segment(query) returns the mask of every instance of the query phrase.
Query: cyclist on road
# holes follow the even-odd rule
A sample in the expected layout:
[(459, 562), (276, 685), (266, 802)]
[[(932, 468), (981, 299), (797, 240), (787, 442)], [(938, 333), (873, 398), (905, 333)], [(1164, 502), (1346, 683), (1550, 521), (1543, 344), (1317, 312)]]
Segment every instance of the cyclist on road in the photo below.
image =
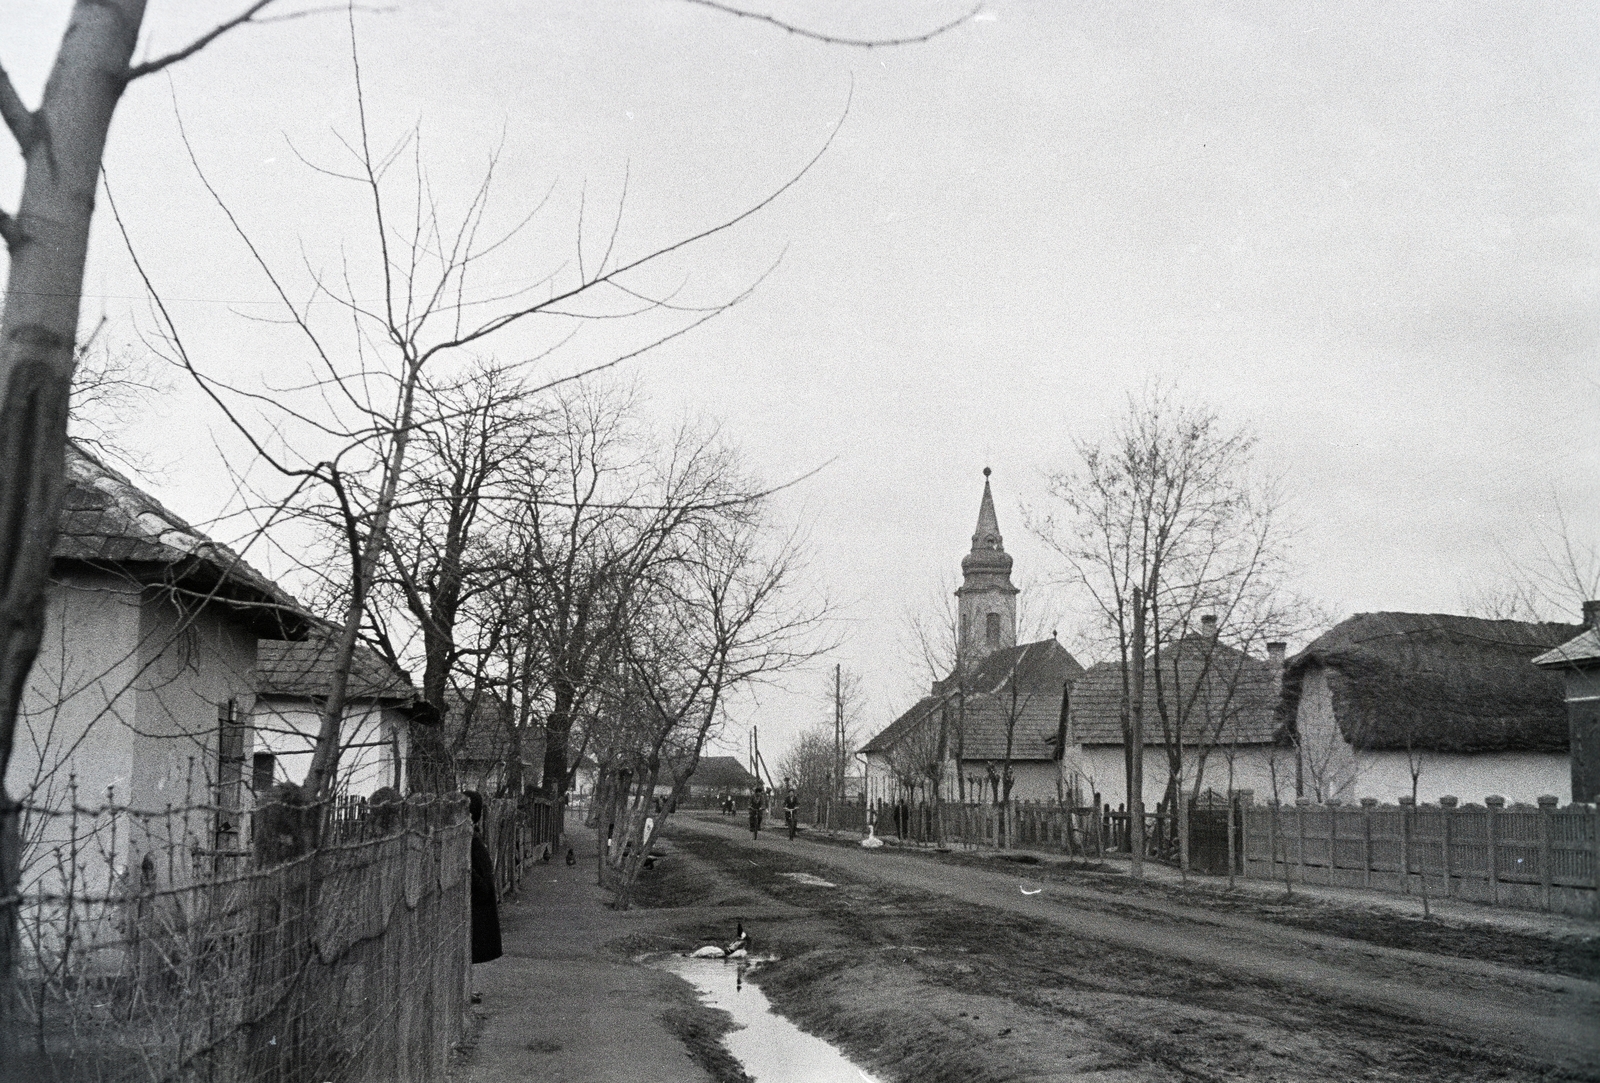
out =
[(762, 825), (764, 812), (768, 806), (768, 799), (758, 780), (751, 794), (749, 801), (749, 825), (752, 832), (752, 840), (757, 839)]

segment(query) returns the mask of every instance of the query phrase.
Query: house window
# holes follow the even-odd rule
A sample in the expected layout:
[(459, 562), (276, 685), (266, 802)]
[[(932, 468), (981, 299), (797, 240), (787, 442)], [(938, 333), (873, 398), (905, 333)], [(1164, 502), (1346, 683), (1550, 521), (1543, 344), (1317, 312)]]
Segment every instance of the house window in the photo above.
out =
[(270, 790), (274, 782), (275, 774), (275, 757), (272, 753), (258, 752), (252, 757), (252, 791), (258, 795), (264, 795)]

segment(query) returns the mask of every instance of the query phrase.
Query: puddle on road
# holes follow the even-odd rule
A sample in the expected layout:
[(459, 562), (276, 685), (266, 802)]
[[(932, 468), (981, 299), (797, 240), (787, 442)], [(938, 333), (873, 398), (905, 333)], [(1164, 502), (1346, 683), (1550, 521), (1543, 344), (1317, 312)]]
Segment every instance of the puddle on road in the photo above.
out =
[(748, 961), (670, 956), (656, 960), (654, 964), (694, 984), (704, 1004), (730, 1013), (737, 1028), (724, 1036), (724, 1043), (756, 1083), (878, 1083), (877, 1078), (857, 1067), (826, 1041), (804, 1032), (775, 1011), (760, 989), (744, 979)]

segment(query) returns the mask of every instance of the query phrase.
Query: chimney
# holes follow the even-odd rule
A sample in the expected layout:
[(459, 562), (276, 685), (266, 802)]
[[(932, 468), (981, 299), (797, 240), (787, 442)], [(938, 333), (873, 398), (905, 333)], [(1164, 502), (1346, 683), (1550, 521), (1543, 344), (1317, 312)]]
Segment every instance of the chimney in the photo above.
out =
[(1266, 647), (1269, 664), (1276, 670), (1281, 670), (1285, 664), (1286, 650), (1286, 642), (1267, 642)]
[(1201, 617), (1201, 633), (1205, 638), (1214, 640), (1217, 635), (1217, 617), (1213, 614), (1206, 614)]
[(1583, 619), (1584, 628), (1593, 629), (1600, 628), (1600, 600), (1585, 600), (1582, 605)]

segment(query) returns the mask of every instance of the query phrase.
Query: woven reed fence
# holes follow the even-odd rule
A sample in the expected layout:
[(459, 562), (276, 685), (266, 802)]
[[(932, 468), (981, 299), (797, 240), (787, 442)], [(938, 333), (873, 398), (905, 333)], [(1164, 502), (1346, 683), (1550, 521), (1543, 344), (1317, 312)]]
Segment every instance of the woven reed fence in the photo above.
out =
[[(469, 973), (470, 826), (464, 800), (448, 797), (376, 806), (346, 801), (331, 811), (264, 805), (252, 814), (242, 839), (235, 810), (199, 806), (152, 815), (121, 807), (25, 810), (26, 865), (19, 914), (24, 963), (11, 991), (17, 1010), (0, 1077), (104, 1083), (429, 1083), (443, 1079), (450, 1050), (463, 1034)], [(315, 817), (322, 845), (296, 848), (296, 834)]]
[(1439, 805), (1289, 805), (1245, 808), (1245, 875), (1288, 882), (1363, 888), (1577, 914), (1600, 916), (1600, 812), (1594, 805), (1505, 806), (1502, 798), (1489, 798), (1485, 805), (1458, 805), (1448, 797)]

